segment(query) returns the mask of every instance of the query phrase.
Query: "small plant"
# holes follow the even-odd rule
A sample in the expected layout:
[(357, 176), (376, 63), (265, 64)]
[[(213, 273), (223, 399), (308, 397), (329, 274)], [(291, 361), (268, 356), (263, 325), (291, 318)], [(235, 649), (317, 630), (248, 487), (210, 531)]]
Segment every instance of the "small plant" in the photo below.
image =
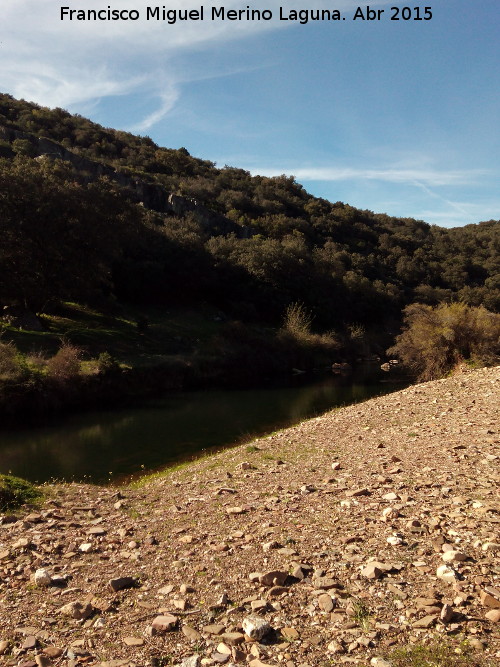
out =
[(246, 448), (246, 452), (249, 453), (253, 453), (259, 451), (259, 448), (256, 446), (252, 445), (248, 445)]
[(0, 474), (0, 511), (3, 511), (16, 508), (23, 504), (35, 502), (41, 498), (42, 494), (37, 488), (25, 480), (14, 476)]
[(354, 612), (353, 617), (354, 619), (362, 629), (366, 631), (370, 628), (370, 613), (368, 608), (364, 601), (360, 600), (356, 600), (353, 604), (353, 610)]

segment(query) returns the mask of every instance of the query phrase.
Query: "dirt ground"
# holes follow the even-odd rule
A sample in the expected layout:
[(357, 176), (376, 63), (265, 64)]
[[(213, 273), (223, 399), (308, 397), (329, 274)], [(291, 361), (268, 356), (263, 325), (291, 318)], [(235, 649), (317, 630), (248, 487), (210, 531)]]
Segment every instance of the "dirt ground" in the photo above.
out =
[(224, 452), (170, 470), (133, 487), (98, 487), (74, 484), (47, 487), (43, 505), (0, 518), (0, 666), (92, 665), (149, 667), (233, 664), (301, 666), (360, 665), (390, 665), (394, 649), (428, 644), (436, 638), (457, 655), (464, 651), (485, 665), (500, 664), (500, 506), (498, 494), (500, 475), (500, 367), (460, 373), (450, 378), (419, 385), (332, 412)]

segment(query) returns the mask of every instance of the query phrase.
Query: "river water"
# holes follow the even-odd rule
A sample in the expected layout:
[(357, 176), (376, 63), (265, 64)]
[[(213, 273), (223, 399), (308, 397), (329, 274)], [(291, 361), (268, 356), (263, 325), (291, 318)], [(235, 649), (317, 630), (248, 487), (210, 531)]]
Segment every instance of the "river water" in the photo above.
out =
[(189, 459), (204, 452), (248, 441), (255, 435), (271, 432), (342, 405), (360, 401), (399, 388), (379, 381), (380, 375), (367, 372), (346, 377), (336, 376), (323, 377), (312, 383), (299, 378), (287, 386), (239, 390), (196, 391), (169, 395), (134, 408), (77, 414), (65, 417), (56, 423), (35, 428), (0, 431), (0, 473), (9, 473), (39, 483), (53, 480), (86, 481), (97, 483), (121, 480), (131, 475), (160, 468), (178, 461)]

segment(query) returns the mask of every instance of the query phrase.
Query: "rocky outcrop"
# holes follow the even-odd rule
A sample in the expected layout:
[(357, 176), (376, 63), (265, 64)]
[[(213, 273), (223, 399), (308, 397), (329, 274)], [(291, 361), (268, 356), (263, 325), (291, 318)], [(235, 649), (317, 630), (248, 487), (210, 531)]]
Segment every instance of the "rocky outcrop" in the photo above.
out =
[(66, 148), (53, 140), (17, 130), (0, 125), (0, 139), (11, 144), (17, 139), (27, 140), (32, 144), (35, 159), (57, 159), (69, 162), (76, 171), (85, 179), (90, 182), (105, 177), (118, 184), (132, 201), (140, 203), (146, 208), (162, 214), (184, 217), (189, 214), (193, 215), (199, 224), (213, 235), (226, 235), (232, 233), (241, 238), (249, 236), (249, 231), (230, 220), (224, 216), (207, 208), (195, 200), (170, 193), (164, 187), (157, 183), (147, 181), (136, 176), (127, 174), (110, 166), (78, 154)]

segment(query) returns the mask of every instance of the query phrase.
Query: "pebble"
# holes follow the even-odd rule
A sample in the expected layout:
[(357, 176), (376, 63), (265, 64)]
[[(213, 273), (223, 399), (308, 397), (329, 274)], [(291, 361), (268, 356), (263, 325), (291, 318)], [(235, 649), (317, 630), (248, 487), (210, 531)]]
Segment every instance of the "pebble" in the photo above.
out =
[(68, 603), (59, 609), (59, 613), (70, 617), (76, 620), (83, 620), (89, 617), (92, 613), (93, 609), (92, 605), (88, 603), (84, 604), (78, 601)]
[(137, 585), (137, 581), (134, 577), (128, 576), (124, 576), (126, 577), (122, 577), (114, 578), (109, 580), (108, 585), (114, 593), (120, 590), (134, 587)]
[(153, 632), (153, 634), (158, 633), (167, 632), (175, 629), (177, 625), (178, 621), (177, 617), (170, 614), (166, 614), (157, 616), (153, 621), (151, 628)]
[(51, 575), (46, 569), (40, 568), (35, 571), (34, 576), (34, 582), (36, 586), (43, 587), (47, 587), (51, 585), (52, 581)]
[(442, 565), (437, 568), (436, 573), (437, 578), (449, 583), (454, 583), (457, 579), (457, 574), (454, 569), (446, 565)]
[(283, 571), (274, 570), (266, 573), (259, 576), (259, 582), (263, 585), (268, 587), (275, 586), (283, 586), (288, 576), (288, 573)]
[(143, 646), (145, 642), (142, 638), (141, 638), (130, 636), (123, 638), (123, 641), (126, 645), (130, 647), (134, 647)]
[(256, 640), (260, 640), (267, 634), (271, 631), (271, 627), (267, 620), (261, 617), (257, 616), (248, 616), (243, 619), (242, 624), (242, 628), (245, 634), (252, 639)]
[(491, 621), (491, 622), (498, 623), (500, 622), (500, 609), (493, 609), (485, 613), (485, 618)]

